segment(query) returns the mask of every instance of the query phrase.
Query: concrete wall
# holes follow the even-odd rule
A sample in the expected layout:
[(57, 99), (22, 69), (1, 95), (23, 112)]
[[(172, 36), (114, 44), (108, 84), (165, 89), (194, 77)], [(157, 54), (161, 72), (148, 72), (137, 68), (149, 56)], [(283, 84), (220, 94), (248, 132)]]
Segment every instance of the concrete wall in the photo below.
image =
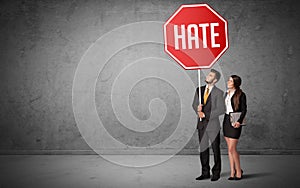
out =
[[(74, 117), (72, 102), (72, 89), (74, 77), (80, 61), (87, 49), (106, 33), (118, 27), (136, 22), (149, 21), (165, 22), (169, 17), (181, 4), (200, 3), (196, 1), (145, 1), (91, 1), (1, 1), (0, 12), (0, 87), (0, 147), (1, 153), (45, 153), (53, 151), (75, 151), (82, 152), (91, 150), (80, 132)], [(300, 120), (299, 80), (300, 76), (299, 63), (299, 45), (300, 17), (296, 1), (236, 1), (232, 0), (218, 1), (206, 1), (228, 21), (230, 47), (215, 67), (222, 71), (223, 80), (219, 83), (219, 87), (224, 89), (226, 79), (232, 74), (239, 74), (243, 80), (242, 88), (248, 96), (248, 125), (243, 131), (239, 146), (241, 150), (300, 150), (299, 124)], [(153, 76), (135, 83), (130, 93), (124, 99), (129, 97), (129, 107), (133, 117), (141, 121), (149, 119), (151, 115), (150, 110), (154, 114), (153, 121), (161, 124), (147, 134), (128, 129), (122, 125), (114, 113), (110, 99), (113, 82), (129, 64), (135, 61), (144, 62), (145, 57), (157, 57), (151, 60), (163, 59), (172, 61), (175, 67), (174, 71), (162, 68), (158, 71), (155, 66), (142, 66), (131, 72), (131, 79), (143, 69), (152, 69), (157, 74), (170, 76), (182, 71), (191, 78), (193, 86), (197, 86), (197, 71), (183, 71), (163, 50), (163, 44), (159, 43), (144, 42), (130, 45), (114, 54), (103, 66), (95, 86), (95, 102), (98, 115), (106, 129), (114, 138), (127, 145), (141, 147), (158, 144), (171, 135), (175, 130), (182, 114), (181, 107), (191, 105), (188, 101), (184, 101), (172, 82)], [(196, 132), (185, 147), (186, 151), (196, 152), (199, 144)], [(138, 34), (150, 32), (146, 29), (138, 31), (132, 30)], [(113, 43), (105, 42), (108, 48), (115, 45), (117, 38)], [(107, 57), (104, 51), (97, 51), (99, 56)], [(187, 82), (183, 79), (176, 83), (183, 86)], [(158, 102), (150, 103), (153, 98), (160, 98)], [(188, 90), (185, 96), (189, 96), (192, 91)], [(224, 139), (221, 148), (225, 148)], [(153, 33), (148, 36), (157, 37)], [(126, 93), (118, 93), (119, 97)], [(185, 117), (186, 122), (189, 123), (189, 119)], [(163, 154), (165, 148), (160, 148)], [(160, 113), (165, 115), (160, 117)]]

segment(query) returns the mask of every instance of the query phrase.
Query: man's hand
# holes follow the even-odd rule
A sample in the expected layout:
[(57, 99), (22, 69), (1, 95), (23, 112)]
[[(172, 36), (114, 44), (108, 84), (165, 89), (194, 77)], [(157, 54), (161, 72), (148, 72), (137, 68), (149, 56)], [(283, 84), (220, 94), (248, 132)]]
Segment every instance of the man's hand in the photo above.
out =
[(198, 114), (199, 118), (205, 118), (205, 115), (202, 111), (202, 105), (201, 103), (198, 107)]
[(198, 116), (203, 119), (204, 117), (205, 119), (205, 114), (202, 112), (198, 112)]
[(201, 104), (199, 105), (198, 106), (198, 110), (196, 111), (201, 112), (202, 110), (202, 106), (204, 105)]

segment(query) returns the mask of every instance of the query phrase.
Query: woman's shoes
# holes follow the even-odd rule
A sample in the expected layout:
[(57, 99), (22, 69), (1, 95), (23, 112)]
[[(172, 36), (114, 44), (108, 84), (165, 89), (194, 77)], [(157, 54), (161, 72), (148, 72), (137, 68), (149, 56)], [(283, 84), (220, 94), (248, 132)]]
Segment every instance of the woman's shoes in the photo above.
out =
[(236, 173), (235, 171), (234, 177), (229, 177), (228, 180), (241, 180), (243, 177), (243, 170), (241, 170), (241, 177), (236, 177), (235, 173), (236, 175)]
[(241, 180), (243, 177), (243, 170), (241, 170), (241, 177), (235, 177), (235, 180)]
[(235, 180), (235, 177), (229, 177), (228, 180)]
[(236, 172), (235, 170), (234, 175), (232, 178), (231, 176), (227, 179), (230, 180), (235, 180), (235, 176)]

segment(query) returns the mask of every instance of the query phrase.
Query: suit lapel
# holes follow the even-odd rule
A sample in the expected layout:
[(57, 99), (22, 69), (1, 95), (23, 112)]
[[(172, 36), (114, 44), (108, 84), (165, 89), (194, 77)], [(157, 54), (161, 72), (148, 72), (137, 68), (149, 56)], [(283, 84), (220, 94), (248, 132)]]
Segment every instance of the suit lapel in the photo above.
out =
[(204, 100), (204, 94), (205, 86), (201, 86), (201, 104), (203, 104)]

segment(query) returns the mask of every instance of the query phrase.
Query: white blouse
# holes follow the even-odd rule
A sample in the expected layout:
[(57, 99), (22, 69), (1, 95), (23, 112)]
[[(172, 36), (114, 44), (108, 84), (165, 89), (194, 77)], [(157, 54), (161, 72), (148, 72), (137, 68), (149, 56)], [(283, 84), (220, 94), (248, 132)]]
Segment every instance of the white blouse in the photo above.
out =
[(228, 89), (227, 94), (227, 95), (225, 99), (226, 110), (226, 114), (228, 114), (229, 116), (230, 112), (233, 112), (233, 108), (231, 104), (231, 99), (235, 92), (235, 89), (234, 91), (230, 93)]

